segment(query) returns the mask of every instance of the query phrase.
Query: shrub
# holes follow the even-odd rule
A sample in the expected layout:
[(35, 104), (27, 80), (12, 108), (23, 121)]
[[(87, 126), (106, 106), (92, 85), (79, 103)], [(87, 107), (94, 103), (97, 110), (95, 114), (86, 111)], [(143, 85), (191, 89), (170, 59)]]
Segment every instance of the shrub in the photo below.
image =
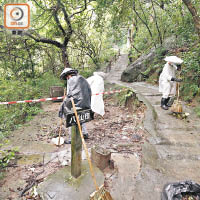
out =
[[(48, 96), (49, 92), (49, 87), (55, 85), (59, 86), (65, 84), (56, 77), (51, 74), (45, 74), (38, 78), (33, 80), (29, 79), (25, 81), (19, 80), (8, 80), (1, 78), (0, 81), (0, 102), (5, 102), (36, 99), (43, 97)], [(17, 128), (21, 124), (28, 120), (29, 120), (41, 110), (40, 108), (41, 104), (39, 103), (22, 103), (20, 104), (4, 105), (0, 105), (0, 140), (1, 140), (10, 133), (9, 132)]]

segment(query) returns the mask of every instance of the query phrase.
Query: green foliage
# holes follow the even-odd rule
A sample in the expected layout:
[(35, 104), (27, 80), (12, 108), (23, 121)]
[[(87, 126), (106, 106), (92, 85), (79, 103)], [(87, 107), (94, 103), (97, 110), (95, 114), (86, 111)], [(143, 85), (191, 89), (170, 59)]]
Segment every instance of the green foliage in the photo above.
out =
[(182, 94), (184, 95), (184, 99), (188, 101), (192, 100), (195, 96), (200, 94), (200, 53), (200, 45), (198, 44), (191, 48), (189, 51), (182, 53), (183, 58), (184, 62), (184, 65), (182, 69), (182, 76), (184, 81), (181, 88)]
[[(49, 95), (49, 86), (58, 86), (63, 84), (60, 80), (51, 74), (46, 73), (41, 77), (34, 80), (29, 79), (23, 83), (21, 80), (6, 80), (2, 78), (0, 80), (0, 91), (1, 95), (0, 98), (0, 102), (5, 102), (25, 100), (29, 100), (43, 98)], [(23, 103), (19, 104), (5, 105), (0, 105), (0, 140), (7, 136), (9, 132), (17, 128), (21, 124), (30, 119), (39, 112), (42, 110), (40, 108), (41, 104), (39, 103)]]
[(149, 76), (152, 69), (152, 67), (148, 67), (146, 71), (142, 72), (142, 74), (146, 77), (148, 77)]
[(84, 78), (88, 78), (88, 77), (92, 76), (92, 75), (94, 71), (94, 70), (90, 68), (86, 68), (88, 69), (80, 70), (79, 72)]
[(136, 98), (136, 93), (132, 90), (126, 88), (118, 85), (113, 85), (106, 82), (105, 84), (105, 88), (107, 88), (107, 90), (125, 90), (118, 93), (114, 94), (110, 96), (111, 95), (105, 95), (104, 99), (105, 98), (112, 98), (113, 103), (120, 106), (130, 107), (130, 109), (134, 109), (141, 105), (140, 104), (140, 103), (137, 97)]
[(167, 54), (167, 50), (163, 47), (162, 46), (157, 48), (156, 49), (156, 59), (158, 60), (162, 60), (165, 56)]
[(199, 118), (200, 116), (200, 106), (194, 109), (194, 110)]
[(10, 161), (16, 158), (15, 157), (17, 151), (15, 150), (9, 150), (1, 151), (0, 149), (0, 169), (3, 168), (7, 167)]
[[(0, 31), (0, 37), (1, 43), (0, 50), (1, 54), (0, 59), (0, 101), (10, 101), (39, 98), (49, 94), (49, 86), (58, 85), (63, 86), (65, 83), (59, 80), (59, 75), (63, 69), (63, 61), (62, 48), (60, 48), (48, 43), (51, 39), (63, 45), (66, 44), (66, 51), (71, 67), (77, 68), (84, 77), (89, 77), (95, 70), (105, 68), (116, 53), (117, 46), (121, 47), (126, 45), (128, 32), (131, 30), (131, 36), (132, 48), (129, 54), (130, 60), (134, 61), (141, 55), (148, 52), (153, 47), (157, 47), (161, 45), (165, 38), (175, 35), (179, 46), (185, 45), (189, 51), (177, 55), (183, 59), (185, 63), (183, 70), (184, 83), (182, 83), (181, 90), (182, 94), (186, 100), (190, 100), (195, 96), (199, 95), (200, 79), (199, 57), (200, 47), (196, 45), (192, 46), (197, 39), (197, 35), (194, 26), (193, 18), (188, 10), (180, 0), (169, 1), (148, 1), (130, 0), (105, 0), (89, 1), (86, 8), (83, 0), (76, 1), (74, 0), (64, 1), (48, 0), (46, 1), (31, 1), (33, 9), (31, 11), (31, 28), (30, 33), (38, 39), (47, 38), (47, 43), (38, 42), (28, 36), (18, 37), (14, 37), (7, 31)], [(40, 104), (32, 104), (0, 105), (0, 135), (6, 135), (7, 132), (15, 128), (40, 110)], [(156, 50), (156, 57), (155, 62), (148, 66), (147, 71), (143, 72), (148, 79), (154, 82), (159, 75), (163, 65), (162, 61), (167, 51), (161, 47)], [(73, 34), (69, 37), (69, 41), (65, 40), (70, 27), (64, 16), (63, 8), (69, 17)], [(191, 3), (198, 9), (198, 1), (195, 0)]]
[[(18, 124), (23, 123), (27, 117), (28, 117), (35, 114), (39, 111), (39, 104), (35, 105), (36, 104), (14, 104), (12, 105), (0, 105), (0, 138), (4, 136), (7, 132), (16, 128)], [(0, 92), (2, 95), (0, 98), (0, 102), (10, 101), (23, 100), (27, 100), (39, 97), (39, 93), (35, 87), (31, 85), (29, 85), (25, 83), (24, 84), (19, 81), (13, 81), (15, 80), (10, 81), (2, 80), (1, 79)]]
[(49, 72), (50, 73), (46, 73), (42, 75), (36, 79), (35, 80), (35, 87), (36, 87), (38, 92), (40, 92), (40, 96), (45, 96), (49, 95), (49, 90), (51, 86), (64, 86), (64, 82), (59, 79), (60, 74), (58, 75), (54, 75), (53, 73)]

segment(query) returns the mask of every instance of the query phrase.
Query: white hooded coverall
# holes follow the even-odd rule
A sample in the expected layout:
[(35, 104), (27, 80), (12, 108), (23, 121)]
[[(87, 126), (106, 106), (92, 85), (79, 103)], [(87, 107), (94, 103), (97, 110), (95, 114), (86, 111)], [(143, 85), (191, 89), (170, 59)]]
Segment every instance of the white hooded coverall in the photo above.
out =
[(175, 81), (171, 81), (171, 77), (176, 78), (175, 71), (176, 73), (177, 67), (175, 64), (170, 64), (167, 62), (164, 67), (162, 73), (160, 74), (159, 81), (159, 91), (160, 93), (161, 91), (163, 99), (164, 98), (168, 98), (171, 94), (171, 96), (175, 96), (176, 94), (176, 83)]
[(91, 88), (92, 92), (91, 103), (91, 107), (92, 111), (101, 115), (102, 117), (105, 113), (104, 108), (103, 94), (102, 94), (104, 91), (104, 81), (102, 77), (101, 76), (100, 77), (101, 73), (95, 72), (94, 71), (93, 76), (89, 77), (87, 80)]

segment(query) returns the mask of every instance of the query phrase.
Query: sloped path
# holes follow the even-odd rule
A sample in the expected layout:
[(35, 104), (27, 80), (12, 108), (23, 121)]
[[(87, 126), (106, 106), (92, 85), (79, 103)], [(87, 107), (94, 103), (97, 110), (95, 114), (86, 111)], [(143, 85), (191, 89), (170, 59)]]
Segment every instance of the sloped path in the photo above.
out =
[(185, 120), (178, 119), (168, 111), (162, 110), (160, 107), (160, 102), (161, 96), (158, 91), (158, 87), (150, 85), (144, 82), (130, 83), (120, 82), (121, 72), (125, 69), (128, 63), (128, 59), (127, 55), (121, 55), (117, 62), (112, 68), (107, 78), (107, 81), (132, 88), (137, 94), (139, 99), (145, 103), (147, 107), (146, 115), (144, 125), (148, 133), (148, 138), (143, 147), (143, 152), (142, 167), (140, 172), (133, 183), (134, 191), (133, 195), (130, 200), (161, 200), (161, 193), (164, 185), (170, 182), (174, 182), (188, 180), (192, 180), (200, 184), (200, 119), (193, 113), (191, 109), (184, 105), (184, 111), (189, 112), (190, 116)]

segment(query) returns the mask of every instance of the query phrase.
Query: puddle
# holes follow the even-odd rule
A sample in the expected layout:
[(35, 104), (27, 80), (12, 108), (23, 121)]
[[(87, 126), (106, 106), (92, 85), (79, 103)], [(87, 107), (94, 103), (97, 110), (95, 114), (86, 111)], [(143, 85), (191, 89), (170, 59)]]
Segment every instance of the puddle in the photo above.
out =
[(37, 164), (41, 162), (43, 162), (43, 155), (37, 154), (33, 155), (24, 155), (22, 158), (18, 160), (17, 164), (21, 166), (22, 165), (30, 165)]

